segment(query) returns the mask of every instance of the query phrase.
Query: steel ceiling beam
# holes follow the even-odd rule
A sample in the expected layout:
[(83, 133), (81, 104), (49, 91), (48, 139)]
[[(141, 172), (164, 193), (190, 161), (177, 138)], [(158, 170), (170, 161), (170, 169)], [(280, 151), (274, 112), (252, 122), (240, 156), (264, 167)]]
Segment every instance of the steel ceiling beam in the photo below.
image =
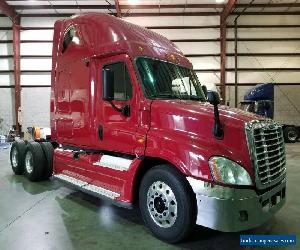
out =
[[(171, 30), (178, 29), (218, 29), (221, 27), (218, 25), (212, 25), (192, 26), (181, 25), (179, 26), (146, 26), (146, 28), (151, 29), (157, 30), (166, 29), (173, 29)], [(300, 24), (297, 24), (293, 25), (237, 25), (237, 28), (242, 29), (251, 29), (280, 28), (300, 28)], [(27, 27), (22, 26), (20, 30), (53, 30), (53, 27), (47, 27), (35, 26), (36, 27), (29, 26), (25, 26)], [(11, 27), (0, 27), (0, 31), (3, 30), (11, 30)], [(227, 29), (229, 29), (234, 28), (234, 25), (227, 25)]]
[[(87, 5), (85, 4), (79, 5), (81, 9), (107, 9), (108, 5), (116, 9), (118, 4), (121, 9), (159, 9), (157, 8), (166, 9), (170, 9), (179, 8), (177, 9), (185, 8), (189, 8), (193, 9), (197, 8), (202, 9), (208, 9), (225, 8), (226, 5), (222, 4), (164, 4), (158, 5), (159, 4), (154, 4), (126, 5), (121, 5), (115, 1), (115, 5), (109, 5), (101, 4)], [(252, 4), (251, 8), (287, 8), (300, 7), (300, 3), (276, 3), (262, 4), (256, 3), (258, 4)], [(42, 5), (13, 5), (15, 9), (50, 9), (53, 7), (50, 5), (40, 4)], [(56, 9), (77, 9), (77, 5), (58, 5), (54, 4)], [(245, 8), (249, 4), (236, 4), (235, 7), (238, 8)]]
[(236, 3), (236, 0), (229, 0), (225, 6), (221, 14), (220, 15), (220, 62), (220, 93), (222, 100), (222, 104), (225, 104), (226, 96), (226, 45), (226, 29), (227, 29), (226, 25), (226, 20), (234, 8)]
[(5, 15), (11, 19), (13, 23), (18, 24), (20, 23), (20, 19), (18, 14), (15, 10), (15, 8), (7, 4), (7, 2), (3, 0), (0, 0), (0, 11), (2, 11), (4, 15)]
[[(124, 9), (148, 9), (165, 8), (163, 9), (170, 8), (170, 9), (177, 8), (214, 8), (212, 9), (220, 8), (224, 9), (226, 5), (222, 4), (162, 4), (160, 5), (122, 5), (120, 6)], [(300, 3), (272, 3), (268, 4), (252, 4), (251, 8), (281, 8), (300, 7)], [(244, 8), (248, 6), (248, 4), (236, 4), (235, 7), (238, 8)]]
[(117, 12), (117, 17), (122, 18), (121, 8), (119, 4), (119, 0), (114, 0), (115, 4), (116, 14)]
[(236, 2), (236, 0), (229, 0), (225, 6), (223, 10), (220, 15), (221, 21), (223, 18), (223, 21), (226, 21), (227, 18), (233, 10), (235, 6)]
[[(222, 13), (213, 11), (208, 11), (210, 12), (169, 12), (163, 13), (165, 12), (155, 13), (152, 12), (148, 13), (130, 13), (129, 17), (144, 17), (165, 16), (218, 16)], [(251, 12), (246, 12), (242, 13), (233, 11), (230, 15), (239, 15), (241, 14), (245, 16), (253, 16), (260, 15), (267, 16), (265, 15), (284, 16), (292, 16), (290, 15), (296, 16), (300, 15), (300, 11), (279, 11)], [(32, 13), (24, 14), (20, 14), (20, 17), (68, 17), (74, 15), (74, 12), (70, 11), (69, 12), (56, 14), (58, 13), (47, 13), (39, 14), (41, 13), (36, 14)], [(2, 17), (6, 15), (4, 15), (0, 13), (0, 17)], [(79, 9), (77, 8), (78, 9), (73, 9), (75, 10)]]
[(74, 9), (74, 10), (78, 9), (78, 6), (82, 9), (102, 9), (115, 8), (115, 5), (107, 5), (109, 4), (102, 5), (58, 5), (52, 4), (54, 5), (14, 5), (14, 8), (17, 9), (27, 10), (34, 9), (53, 9), (53, 7), (56, 9)]
[(14, 71), (15, 91), (15, 112), (16, 126), (16, 130), (20, 136), (21, 128), (21, 90), (20, 77), (21, 73), (20, 66), (20, 25), (18, 24), (13, 24), (13, 49)]
[(21, 70), (20, 69), (20, 17), (13, 7), (7, 4), (7, 2), (3, 0), (0, 0), (0, 10), (7, 16), (11, 19), (13, 23), (12, 27), (13, 33), (13, 52), (14, 70), (15, 92), (15, 116), (16, 130), (19, 135), (21, 131), (20, 113), (21, 115), (21, 95), (20, 74)]

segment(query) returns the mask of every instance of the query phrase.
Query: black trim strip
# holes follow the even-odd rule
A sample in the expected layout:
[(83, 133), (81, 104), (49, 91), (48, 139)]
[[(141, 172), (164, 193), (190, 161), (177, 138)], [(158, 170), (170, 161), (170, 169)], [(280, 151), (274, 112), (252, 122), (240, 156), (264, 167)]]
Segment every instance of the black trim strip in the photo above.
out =
[(70, 150), (80, 152), (78, 151), (83, 151), (88, 154), (100, 153), (104, 155), (108, 155), (112, 156), (121, 157), (132, 160), (136, 158), (136, 155), (132, 155), (128, 154), (120, 153), (112, 151), (103, 150), (97, 149), (92, 149), (75, 146), (69, 145), (64, 144), (63, 146), (62, 144), (62, 149), (66, 150)]

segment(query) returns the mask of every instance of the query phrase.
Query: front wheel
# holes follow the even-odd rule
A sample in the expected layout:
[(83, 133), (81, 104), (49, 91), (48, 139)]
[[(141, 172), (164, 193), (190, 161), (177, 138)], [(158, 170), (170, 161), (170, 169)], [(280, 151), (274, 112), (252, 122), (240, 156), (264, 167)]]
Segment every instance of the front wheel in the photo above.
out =
[(182, 241), (187, 237), (195, 225), (196, 217), (196, 202), (194, 195), (185, 178), (173, 167), (169, 165), (160, 165), (149, 170), (145, 175), (141, 183), (139, 194), (139, 206), (144, 221), (154, 235), (161, 239), (171, 243)]

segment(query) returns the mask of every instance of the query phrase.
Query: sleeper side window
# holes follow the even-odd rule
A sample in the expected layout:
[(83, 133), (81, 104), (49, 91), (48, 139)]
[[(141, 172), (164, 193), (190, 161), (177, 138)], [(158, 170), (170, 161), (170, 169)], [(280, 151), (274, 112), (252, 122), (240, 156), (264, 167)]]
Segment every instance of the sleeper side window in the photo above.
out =
[(118, 100), (123, 101), (130, 100), (132, 97), (132, 85), (129, 73), (125, 63), (123, 62), (115, 62), (117, 63), (108, 64), (103, 67), (103, 71), (106, 70), (112, 71), (114, 74), (114, 100)]
[(67, 49), (71, 43), (72, 42), (78, 43), (75, 41), (79, 41), (79, 39), (77, 35), (76, 36), (76, 31), (75, 27), (71, 27), (65, 34), (64, 36), (63, 45), (62, 53), (64, 53)]

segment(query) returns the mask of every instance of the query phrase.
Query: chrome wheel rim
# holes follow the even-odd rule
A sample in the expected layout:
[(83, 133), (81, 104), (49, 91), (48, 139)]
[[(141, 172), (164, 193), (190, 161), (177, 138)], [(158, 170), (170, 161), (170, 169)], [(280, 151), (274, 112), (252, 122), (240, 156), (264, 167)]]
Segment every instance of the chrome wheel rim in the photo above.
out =
[(154, 222), (159, 226), (165, 228), (171, 227), (175, 223), (177, 216), (177, 203), (175, 195), (171, 188), (165, 183), (161, 181), (155, 181), (149, 188), (147, 194), (147, 204), (148, 210)]
[(17, 168), (18, 164), (18, 152), (16, 148), (13, 148), (12, 153), (12, 166), (15, 168)]
[(291, 132), (288, 132), (288, 138), (293, 141), (297, 139), (297, 133), (293, 131), (289, 131)]
[(25, 159), (25, 166), (27, 173), (31, 174), (33, 170), (33, 161), (32, 163), (33, 159), (31, 158), (33, 158), (32, 154), (29, 150), (26, 154)]

